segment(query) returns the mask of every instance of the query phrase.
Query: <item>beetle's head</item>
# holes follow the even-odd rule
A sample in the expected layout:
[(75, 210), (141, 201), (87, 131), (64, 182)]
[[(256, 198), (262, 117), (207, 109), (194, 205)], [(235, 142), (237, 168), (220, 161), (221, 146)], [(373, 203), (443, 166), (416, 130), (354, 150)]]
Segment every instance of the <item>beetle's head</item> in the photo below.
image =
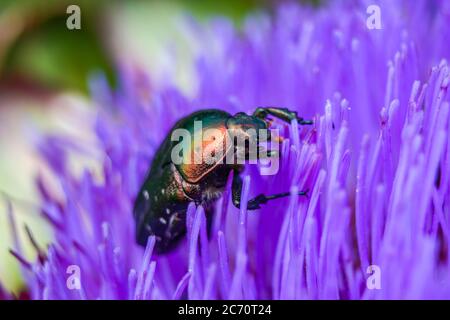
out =
[(238, 113), (228, 120), (227, 125), (228, 131), (234, 144), (234, 149), (238, 158), (246, 160), (250, 159), (254, 159), (258, 157), (259, 144), (262, 142), (270, 141), (269, 123), (261, 119), (241, 112)]

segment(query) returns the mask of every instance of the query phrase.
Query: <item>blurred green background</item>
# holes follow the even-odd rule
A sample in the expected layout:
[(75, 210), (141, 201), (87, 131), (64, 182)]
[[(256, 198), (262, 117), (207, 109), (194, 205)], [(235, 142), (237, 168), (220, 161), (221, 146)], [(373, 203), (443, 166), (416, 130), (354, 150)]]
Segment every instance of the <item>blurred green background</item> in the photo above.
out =
[[(116, 83), (115, 69), (121, 62), (137, 66), (150, 74), (155, 85), (164, 80), (169, 69), (173, 80), (187, 95), (192, 92), (193, 57), (195, 56), (196, 44), (184, 34), (180, 19), (186, 12), (203, 22), (216, 15), (228, 16), (238, 26), (248, 13), (257, 10), (271, 11), (274, 4), (281, 1), (261, 0), (231, 0), (223, 1), (205, 0), (151, 1), (133, 0), (129, 1), (99, 0), (0, 0), (0, 280), (9, 291), (20, 292), (21, 286), (18, 264), (8, 251), (12, 244), (12, 235), (8, 220), (8, 203), (12, 206), (19, 230), (21, 241), (25, 246), (27, 258), (34, 259), (34, 253), (23, 231), (23, 224), (29, 225), (42, 248), (51, 240), (51, 232), (45, 223), (39, 218), (37, 209), (38, 199), (33, 180), (38, 173), (45, 175), (48, 171), (36, 153), (34, 146), (41, 132), (56, 132), (74, 136), (85, 144), (95, 146), (95, 138), (90, 135), (88, 129), (96, 108), (88, 100), (88, 79), (90, 74), (100, 70), (106, 74), (112, 86)], [(68, 30), (66, 26), (67, 6), (77, 4), (81, 10), (81, 30)], [(84, 159), (77, 159), (76, 166), (95, 165)], [(319, 1), (305, 1), (316, 6)], [(172, 56), (166, 56), (169, 48)]]

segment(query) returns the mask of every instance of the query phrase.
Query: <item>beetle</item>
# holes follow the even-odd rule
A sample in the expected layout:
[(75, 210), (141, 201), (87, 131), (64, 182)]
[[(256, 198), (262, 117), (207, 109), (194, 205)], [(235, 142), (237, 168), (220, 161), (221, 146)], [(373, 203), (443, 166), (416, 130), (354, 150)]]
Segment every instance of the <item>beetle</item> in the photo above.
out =
[[(208, 224), (211, 219), (212, 204), (220, 197), (226, 185), (229, 174), (233, 173), (233, 178), (231, 191), (233, 204), (238, 208), (242, 205), (240, 197), (243, 183), (240, 174), (244, 168), (244, 164), (235, 162), (229, 164), (222, 161), (213, 162), (175, 163), (172, 156), (172, 152), (177, 143), (171, 136), (175, 129), (183, 129), (193, 136), (200, 133), (194, 130), (196, 121), (201, 121), (203, 132), (208, 129), (217, 129), (221, 134), (221, 139), (214, 139), (208, 143), (214, 150), (223, 147), (227, 152), (232, 151), (245, 156), (248, 161), (249, 154), (249, 145), (240, 146), (225, 144), (223, 137), (227, 132), (231, 131), (239, 138), (248, 138), (248, 129), (254, 129), (257, 133), (261, 129), (268, 131), (271, 123), (269, 116), (282, 120), (289, 123), (296, 118), (300, 125), (309, 125), (313, 122), (298, 117), (296, 112), (284, 108), (270, 107), (258, 107), (251, 116), (242, 112), (232, 115), (222, 110), (210, 109), (195, 112), (179, 120), (173, 127), (158, 149), (152, 161), (151, 165), (134, 203), (133, 213), (136, 225), (136, 242), (145, 247), (149, 236), (154, 235), (156, 240), (155, 248), (158, 253), (164, 253), (174, 249), (186, 233), (186, 214), (189, 203), (193, 202), (204, 207), (207, 214)], [(247, 210), (255, 210), (270, 200), (290, 196), (288, 191), (280, 194), (267, 195), (261, 194), (247, 202)], [(196, 150), (192, 148), (188, 158), (195, 154)], [(256, 139), (259, 147), (261, 137), (257, 134)], [(269, 150), (267, 155), (271, 157), (274, 153)], [(307, 195), (304, 190), (298, 195)], [(271, 141), (269, 136), (265, 141)]]

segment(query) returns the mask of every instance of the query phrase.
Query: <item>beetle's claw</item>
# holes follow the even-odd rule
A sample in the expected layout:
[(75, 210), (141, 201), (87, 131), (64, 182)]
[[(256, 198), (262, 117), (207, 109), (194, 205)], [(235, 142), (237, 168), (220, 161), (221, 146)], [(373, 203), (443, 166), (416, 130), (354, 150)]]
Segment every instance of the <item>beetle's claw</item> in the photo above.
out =
[(298, 193), (298, 195), (303, 196), (304, 196), (308, 199), (310, 198), (309, 195), (309, 189), (304, 190), (306, 191), (302, 191)]
[(302, 118), (297, 116), (296, 119), (297, 117), (298, 124), (303, 125), (312, 125), (314, 124), (313, 120), (306, 120)]

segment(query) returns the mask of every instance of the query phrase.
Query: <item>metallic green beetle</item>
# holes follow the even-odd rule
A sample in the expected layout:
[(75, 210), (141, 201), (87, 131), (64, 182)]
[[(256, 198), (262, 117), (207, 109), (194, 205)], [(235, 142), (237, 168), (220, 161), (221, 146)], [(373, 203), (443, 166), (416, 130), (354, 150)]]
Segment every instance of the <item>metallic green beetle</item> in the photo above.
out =
[[(243, 171), (245, 165), (236, 163), (228, 164), (222, 161), (216, 163), (196, 162), (175, 164), (172, 160), (172, 150), (178, 142), (173, 141), (171, 133), (176, 129), (185, 129), (193, 136), (200, 133), (194, 131), (196, 121), (201, 121), (203, 132), (210, 128), (215, 129), (222, 133), (222, 137), (212, 139), (207, 145), (213, 149), (224, 148), (224, 156), (231, 151), (249, 156), (248, 144), (244, 145), (244, 150), (237, 150), (238, 145), (226, 143), (225, 135), (231, 130), (234, 136), (248, 138), (248, 129), (255, 129), (257, 133), (261, 129), (269, 130), (270, 120), (266, 117), (271, 116), (290, 123), (293, 119), (297, 119), (299, 124), (304, 125), (312, 124), (312, 121), (307, 121), (298, 117), (297, 113), (284, 108), (269, 107), (265, 108), (260, 107), (250, 116), (241, 112), (233, 116), (225, 111), (213, 109), (195, 112), (178, 121), (157, 151), (145, 180), (136, 198), (134, 206), (134, 216), (136, 224), (136, 239), (139, 244), (145, 246), (149, 235), (155, 235), (156, 241), (156, 251), (160, 253), (168, 252), (175, 247), (186, 232), (186, 214), (189, 203), (194, 202), (198, 205), (203, 205), (209, 223), (211, 219), (212, 203), (220, 197), (225, 187), (229, 175), (233, 170), (232, 193), (232, 202), (239, 209), (241, 204), (241, 198), (242, 180), (239, 174)], [(290, 196), (288, 192), (268, 196), (261, 194), (247, 202), (247, 210), (255, 210), (270, 200)], [(196, 153), (193, 146), (189, 155), (181, 155), (190, 158)], [(260, 142), (259, 135), (256, 143)], [(306, 191), (298, 194), (305, 195)], [(269, 149), (268, 156), (272, 155)], [(269, 134), (267, 141), (271, 140)]]

